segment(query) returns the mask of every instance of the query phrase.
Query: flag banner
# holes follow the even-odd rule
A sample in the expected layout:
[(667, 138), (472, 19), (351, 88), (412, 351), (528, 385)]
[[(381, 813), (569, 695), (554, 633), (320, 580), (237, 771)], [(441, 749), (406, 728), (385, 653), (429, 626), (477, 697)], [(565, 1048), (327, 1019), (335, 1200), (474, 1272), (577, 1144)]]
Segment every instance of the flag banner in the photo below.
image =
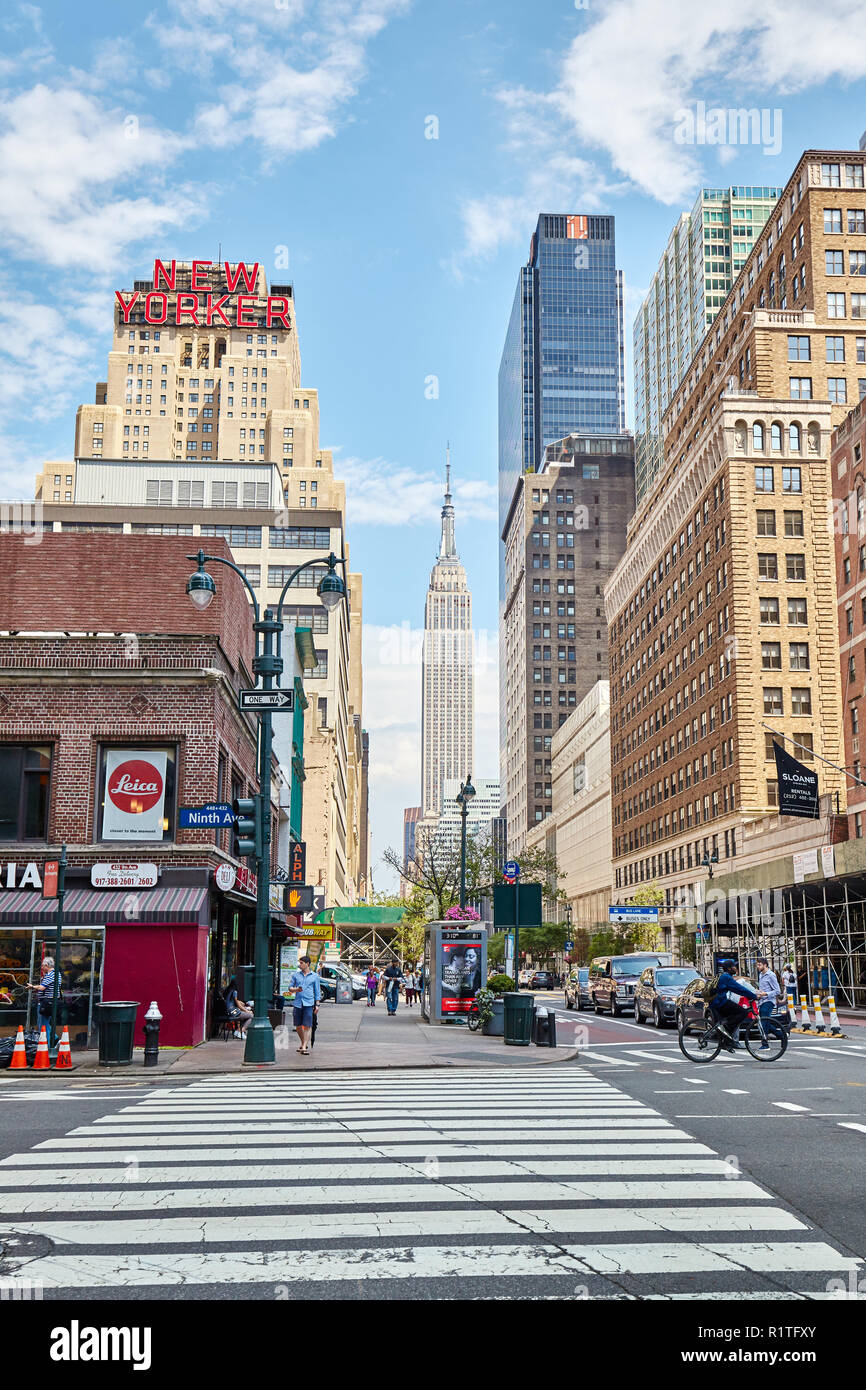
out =
[(785, 815), (809, 818), (819, 818), (818, 776), (792, 756), (775, 740), (773, 746), (778, 784), (778, 812), (780, 816)]

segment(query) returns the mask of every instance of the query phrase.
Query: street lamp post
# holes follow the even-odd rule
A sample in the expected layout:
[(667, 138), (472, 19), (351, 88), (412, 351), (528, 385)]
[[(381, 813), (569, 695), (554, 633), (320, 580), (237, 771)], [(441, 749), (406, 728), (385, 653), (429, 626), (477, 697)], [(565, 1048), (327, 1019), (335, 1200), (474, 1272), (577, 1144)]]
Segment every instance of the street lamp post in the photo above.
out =
[[(257, 815), (260, 831), (260, 842), (256, 856), (257, 888), (254, 943), (253, 1018), (246, 1031), (244, 1062), (261, 1065), (275, 1063), (274, 1035), (268, 1017), (269, 1001), (273, 992), (269, 985), (268, 949), (269, 945), (271, 832), (270, 793), (272, 749), (272, 710), (264, 709), (258, 712), (260, 734), (259, 738)], [(216, 582), (204, 567), (209, 563), (222, 563), (240, 576), (251, 597), (254, 615), (255, 653), (252, 664), (253, 673), (265, 691), (274, 689), (273, 680), (283, 672), (281, 649), (284, 602), (288, 591), (298, 574), (326, 557), (315, 557), (299, 565), (292, 571), (281, 592), (276, 611), (266, 608), (262, 617), (254, 590), (241, 569), (227, 558), (210, 556), (201, 551), (187, 558), (197, 562), (197, 569), (188, 580), (187, 593), (196, 607), (202, 610), (209, 606), (216, 592)], [(331, 553), (326, 558), (327, 570), (316, 589), (322, 602), (329, 611), (347, 597), (344, 558)], [(343, 579), (335, 572), (338, 563), (342, 566)]]
[(461, 806), (461, 857), (460, 880), (460, 905), (461, 909), (465, 908), (466, 886), (466, 846), (468, 805), (476, 793), (471, 781), (471, 772), (467, 778), (465, 783), (461, 783), (460, 792), (456, 798), (456, 802)]

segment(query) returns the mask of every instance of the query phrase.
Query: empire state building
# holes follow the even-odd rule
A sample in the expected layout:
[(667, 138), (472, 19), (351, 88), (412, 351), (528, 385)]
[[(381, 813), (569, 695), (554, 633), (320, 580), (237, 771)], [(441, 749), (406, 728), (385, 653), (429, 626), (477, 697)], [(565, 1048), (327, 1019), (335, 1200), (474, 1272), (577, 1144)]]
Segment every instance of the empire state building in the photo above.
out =
[(450, 457), (446, 467), (446, 488), (442, 516), (439, 555), (433, 567), (426, 600), (422, 676), (422, 809), (424, 817), (441, 814), (444, 781), (455, 778), (465, 779), (471, 772), (473, 761), (474, 703), (473, 672), (474, 646), (470, 595), (465, 570), (456, 551), (454, 511), (450, 489)]

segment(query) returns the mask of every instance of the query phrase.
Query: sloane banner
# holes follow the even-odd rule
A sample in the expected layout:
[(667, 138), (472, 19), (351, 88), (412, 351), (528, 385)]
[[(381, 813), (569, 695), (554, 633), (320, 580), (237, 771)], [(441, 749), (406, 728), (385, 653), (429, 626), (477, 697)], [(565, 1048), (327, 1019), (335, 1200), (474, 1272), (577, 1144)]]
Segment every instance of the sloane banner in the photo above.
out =
[(785, 751), (779, 743), (774, 741), (773, 745), (778, 783), (778, 814), (809, 818), (819, 818), (818, 774), (809, 769)]

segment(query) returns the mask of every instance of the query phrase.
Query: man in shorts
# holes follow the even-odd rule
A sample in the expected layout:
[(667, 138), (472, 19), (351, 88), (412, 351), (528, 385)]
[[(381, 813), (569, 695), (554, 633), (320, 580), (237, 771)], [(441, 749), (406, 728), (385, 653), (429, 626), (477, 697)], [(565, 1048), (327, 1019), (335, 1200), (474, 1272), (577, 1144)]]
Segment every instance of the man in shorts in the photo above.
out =
[(310, 1040), (314, 1011), (318, 1006), (321, 996), (321, 981), (319, 975), (311, 970), (311, 961), (309, 956), (302, 956), (299, 961), (299, 969), (293, 972), (290, 980), (289, 991), (293, 993), (293, 1023), (301, 1044), (297, 1051), (303, 1055), (310, 1055)]

